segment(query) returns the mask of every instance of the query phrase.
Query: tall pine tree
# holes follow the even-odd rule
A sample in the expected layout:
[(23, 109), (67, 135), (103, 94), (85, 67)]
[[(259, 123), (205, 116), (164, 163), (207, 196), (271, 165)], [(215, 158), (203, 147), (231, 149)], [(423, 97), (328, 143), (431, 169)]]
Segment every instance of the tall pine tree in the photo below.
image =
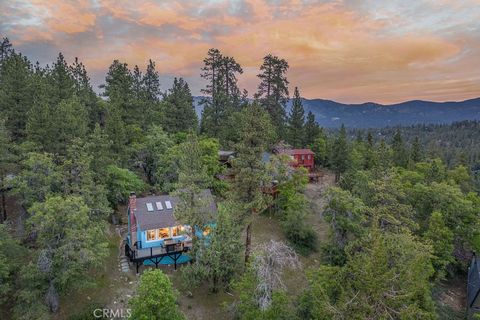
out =
[(271, 124), (269, 116), (258, 104), (253, 103), (242, 110), (242, 115), (240, 129), (241, 141), (236, 145), (237, 156), (233, 163), (233, 169), (235, 174), (235, 178), (233, 182), (232, 197), (241, 207), (239, 219), (239, 223), (246, 225), (245, 256), (246, 264), (250, 258), (251, 248), (252, 218), (255, 213), (259, 213), (267, 207), (268, 200), (263, 193), (263, 188), (270, 184), (265, 165), (262, 161), (262, 154), (272, 140), (273, 134), (273, 128)]
[(198, 119), (193, 104), (193, 99), (188, 84), (181, 78), (175, 78), (172, 87), (165, 96), (163, 103), (163, 112), (164, 114), (162, 120), (163, 127), (168, 133), (187, 132), (191, 130), (196, 130)]
[(276, 56), (270, 55), (265, 56), (258, 75), (260, 82), (257, 92), (255, 96), (270, 115), (272, 120), (272, 124), (275, 126), (277, 133), (280, 138), (285, 138), (285, 131), (286, 113), (285, 109), (289, 94), (288, 87), (289, 83), (286, 76), (289, 66), (287, 61)]
[(293, 147), (298, 148), (303, 147), (305, 133), (304, 128), (305, 117), (304, 110), (301, 97), (298, 88), (299, 87), (295, 87), (294, 94), (292, 101), (292, 105), (290, 113), (288, 120), (288, 141)]

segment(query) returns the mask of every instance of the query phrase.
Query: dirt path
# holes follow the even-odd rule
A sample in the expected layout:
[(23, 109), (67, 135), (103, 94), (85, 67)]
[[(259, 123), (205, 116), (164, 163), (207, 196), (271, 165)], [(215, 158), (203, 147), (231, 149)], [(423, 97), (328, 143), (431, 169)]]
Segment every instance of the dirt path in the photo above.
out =
[(323, 176), (318, 183), (309, 183), (306, 190), (305, 194), (307, 198), (310, 202), (311, 210), (312, 214), (308, 216), (308, 221), (312, 226), (317, 233), (319, 238), (319, 241), (322, 242), (326, 241), (328, 236), (328, 226), (323, 219), (323, 212), (325, 208), (327, 199), (326, 198), (326, 192), (328, 188), (335, 185), (335, 179), (334, 174), (328, 171), (323, 171)]

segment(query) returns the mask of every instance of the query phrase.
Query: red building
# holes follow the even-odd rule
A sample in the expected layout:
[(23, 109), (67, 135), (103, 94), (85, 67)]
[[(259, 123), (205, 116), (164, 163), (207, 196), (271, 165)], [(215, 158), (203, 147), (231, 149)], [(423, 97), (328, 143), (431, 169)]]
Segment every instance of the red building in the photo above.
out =
[(295, 167), (305, 167), (309, 172), (313, 171), (314, 167), (314, 152), (309, 149), (283, 149), (278, 153), (282, 153), (290, 155), (294, 160), (295, 161), (291, 164)]

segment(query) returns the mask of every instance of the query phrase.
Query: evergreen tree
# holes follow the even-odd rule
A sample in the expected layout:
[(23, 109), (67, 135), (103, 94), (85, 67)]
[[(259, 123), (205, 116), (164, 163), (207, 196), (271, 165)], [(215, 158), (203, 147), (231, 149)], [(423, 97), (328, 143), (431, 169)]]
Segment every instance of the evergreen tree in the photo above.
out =
[(115, 158), (112, 151), (112, 142), (107, 134), (105, 129), (101, 128), (99, 124), (96, 124), (92, 133), (87, 137), (85, 145), (85, 149), (87, 153), (91, 158), (91, 169), (93, 173), (93, 178), (95, 182), (101, 184), (105, 184), (106, 176), (106, 168), (110, 165), (114, 163)]
[(84, 107), (74, 95), (72, 98), (62, 101), (56, 105), (52, 105), (43, 103), (34, 104), (33, 108), (29, 112), (27, 122), (27, 132), (29, 140), (41, 146), (44, 151), (60, 155), (65, 155), (67, 146), (74, 138), (84, 138), (88, 130), (88, 116)]
[(431, 297), (429, 279), (434, 272), (430, 262), (430, 247), (416, 241), (411, 234), (398, 234), (384, 233), (374, 230), (358, 243), (352, 244), (349, 248), (346, 265), (342, 267), (323, 266), (309, 276), (309, 287), (303, 300), (307, 305), (305, 318), (316, 319), (341, 319), (350, 318), (352, 314), (361, 319), (406, 319), (417, 318), (432, 319), (436, 317), (434, 303)]
[(416, 136), (412, 144), (412, 146), (410, 154), (410, 158), (411, 160), (414, 164), (422, 161), (423, 159), (423, 155), (422, 148), (420, 144), (420, 140), (419, 140), (418, 136)]
[(445, 275), (445, 270), (448, 265), (454, 261), (453, 251), (454, 247), (453, 241), (454, 235), (452, 231), (446, 225), (443, 216), (440, 212), (436, 211), (430, 215), (429, 227), (425, 235), (426, 239), (430, 242), (433, 248), (433, 253), (434, 257), (432, 262), (435, 270), (436, 279), (442, 279)]
[(146, 69), (146, 71), (142, 79), (142, 83), (143, 89), (145, 93), (145, 98), (148, 102), (153, 104), (159, 102), (160, 96), (161, 95), (159, 75), (158, 71), (156, 71), (156, 67), (155, 62), (150, 59)]
[(349, 149), (347, 140), (346, 135), (346, 130), (343, 124), (333, 146), (331, 159), (333, 168), (335, 173), (335, 179), (337, 182), (340, 180), (340, 176), (348, 169), (349, 163)]
[(97, 96), (93, 90), (91, 85), (90, 80), (85, 67), (81, 61), (76, 57), (73, 64), (70, 66), (71, 74), (75, 83), (75, 91), (76, 95), (79, 99), (82, 105), (85, 106), (89, 121), (89, 127), (92, 128), (100, 121), (101, 117), (100, 109), (99, 109), (97, 101)]
[(365, 146), (364, 159), (364, 163), (363, 165), (364, 169), (370, 169), (376, 167), (378, 164), (378, 159), (377, 155), (375, 151), (375, 147), (372, 133), (369, 131), (367, 135), (367, 140)]
[(223, 56), (218, 49), (209, 49), (207, 56), (204, 60), (204, 65), (201, 76), (208, 81), (206, 88), (202, 90), (202, 93), (209, 96), (201, 102), (204, 106), (201, 121), (201, 132), (213, 137), (219, 138), (223, 141), (226, 134), (225, 131), (228, 131), (227, 120), (234, 110), (238, 110), (241, 103), (240, 91), (237, 85), (237, 74), (243, 73), (241, 66), (237, 63), (233, 57)]
[(297, 87), (295, 87), (294, 96), (292, 100), (292, 106), (288, 120), (288, 130), (289, 132), (288, 137), (288, 141), (293, 147), (298, 148), (302, 148), (305, 138), (305, 133), (304, 124), (305, 120), (304, 109), (302, 103), (302, 99), (300, 95), (299, 91)]
[(52, 68), (47, 71), (47, 84), (48, 82), (50, 93), (49, 91), (48, 99), (50, 104), (56, 105), (65, 100), (69, 100), (74, 96), (75, 92), (76, 86), (73, 74), (71, 69), (68, 65), (62, 53), (59, 53), (56, 61), (53, 65)]
[(36, 244), (39, 248), (37, 261), (30, 263), (29, 267), (39, 272), (48, 285), (47, 297), (45, 301), (51, 311), (55, 312), (58, 308), (58, 295), (66, 293), (75, 288), (79, 288), (87, 282), (89, 268), (100, 266), (103, 260), (107, 255), (107, 244), (104, 234), (104, 225), (98, 221), (94, 222), (89, 218), (89, 210), (81, 197), (69, 196), (64, 198), (59, 196), (48, 197), (44, 203), (35, 203), (31, 209), (32, 215), (28, 222), (31, 229), (37, 233)]
[(17, 240), (12, 237), (7, 228), (6, 225), (0, 224), (0, 306), (4, 307), (6, 303), (11, 302), (15, 292), (16, 286), (16, 276), (25, 256), (28, 252)]
[(35, 98), (33, 87), (34, 82), (32, 76), (33, 72), (31, 64), (25, 57), (20, 54), (13, 53), (8, 55), (1, 61), (0, 70), (0, 110), (2, 110), (2, 117), (4, 118), (6, 127), (10, 131), (13, 141), (17, 142), (21, 142), (25, 137), (26, 121), (29, 110), (32, 106)]
[(304, 128), (305, 133), (304, 140), (303, 142), (304, 146), (311, 146), (314, 142), (317, 137), (321, 134), (321, 129), (318, 124), (315, 120), (315, 116), (314, 115), (310, 110), (307, 115), (307, 117)]
[(49, 195), (62, 192), (63, 175), (60, 169), (55, 163), (51, 154), (43, 153), (34, 153), (32, 152), (27, 155), (26, 159), (21, 162), (21, 171), (14, 180), (14, 188), (13, 192), (21, 197), (21, 203), (24, 208), (28, 208), (36, 202), (44, 202)]
[(176, 79), (175, 77), (173, 86), (165, 96), (163, 104), (164, 115), (162, 119), (163, 126), (166, 131), (170, 133), (183, 132), (187, 132), (191, 130), (196, 130), (198, 120), (193, 103), (193, 99), (188, 85), (182, 78)]
[(272, 126), (268, 114), (258, 104), (253, 103), (242, 110), (242, 119), (240, 124), (241, 140), (236, 147), (238, 154), (233, 163), (233, 170), (235, 174), (235, 178), (233, 182), (232, 197), (241, 207), (240, 212), (239, 221), (246, 226), (245, 255), (246, 264), (250, 258), (251, 248), (252, 216), (266, 208), (269, 200), (263, 193), (263, 187), (268, 186), (271, 182), (268, 177), (264, 163), (262, 161), (262, 154), (272, 140), (273, 134)]
[(178, 178), (176, 195), (179, 199), (175, 212), (175, 217), (184, 224), (192, 226), (193, 230), (192, 234), (193, 250), (196, 252), (198, 248), (197, 240), (199, 231), (212, 222), (214, 218), (209, 210), (204, 209), (209, 206), (212, 199), (206, 196), (204, 191), (211, 183), (211, 177), (208, 176), (207, 169), (202, 160), (202, 154), (198, 138), (195, 134), (190, 134), (185, 142), (179, 146), (178, 173)]
[(220, 205), (218, 214), (215, 220), (215, 224), (207, 237), (200, 239), (199, 247), (197, 250), (196, 258), (193, 263), (182, 270), (182, 278), (186, 287), (190, 288), (199, 286), (203, 280), (207, 280), (211, 283), (211, 292), (217, 292), (220, 286), (226, 288), (231, 280), (241, 267), (241, 260), (239, 255), (242, 249), (241, 236), (241, 229), (239, 225), (235, 223), (234, 215), (236, 210), (235, 205), (227, 202)]
[(270, 54), (264, 57), (263, 63), (260, 68), (260, 74), (258, 75), (260, 82), (255, 98), (259, 99), (262, 106), (267, 110), (271, 117), (272, 124), (275, 126), (278, 136), (282, 138), (286, 135), (284, 131), (286, 118), (285, 107), (288, 100), (288, 85), (289, 83), (286, 77), (286, 73), (289, 67), (287, 61), (276, 56)]
[(408, 157), (408, 153), (402, 138), (400, 130), (399, 131), (398, 129), (393, 138), (392, 144), (393, 156), (393, 163), (397, 166), (404, 167), (405, 169), (408, 165), (409, 160)]
[(127, 150), (128, 135), (127, 129), (123, 120), (122, 119), (122, 111), (117, 107), (109, 103), (107, 105), (105, 117), (105, 133), (108, 137), (111, 142), (111, 150), (113, 155), (118, 162), (122, 164), (126, 163), (128, 157)]
[(106, 84), (99, 86), (104, 89), (104, 96), (107, 97), (111, 107), (117, 109), (121, 120), (127, 125), (139, 123), (139, 119), (143, 116), (138, 109), (138, 105), (135, 102), (134, 79), (132, 72), (128, 69), (128, 65), (117, 60), (114, 60), (110, 66), (105, 80)]
[(11, 181), (7, 181), (7, 175), (12, 172), (15, 165), (15, 157), (13, 151), (14, 146), (11, 140), (8, 132), (5, 126), (5, 121), (1, 119), (0, 120), (0, 182), (0, 224), (4, 222), (7, 218), (6, 199), (6, 194), (8, 185)]
[(384, 172), (389, 168), (390, 168), (392, 161), (392, 153), (390, 147), (384, 142), (386, 141), (382, 139), (379, 144), (376, 152), (377, 154), (379, 170), (380, 168), (382, 172)]
[(158, 126), (153, 126), (148, 129), (145, 139), (145, 142), (139, 150), (137, 157), (139, 166), (142, 167), (148, 182), (152, 185), (159, 183), (156, 178), (156, 173), (162, 165), (163, 156), (168, 153), (173, 144), (173, 142), (163, 130)]
[(7, 59), (10, 55), (14, 53), (13, 45), (12, 45), (7, 37), (4, 37), (0, 43), (0, 66), (2, 65), (3, 61)]

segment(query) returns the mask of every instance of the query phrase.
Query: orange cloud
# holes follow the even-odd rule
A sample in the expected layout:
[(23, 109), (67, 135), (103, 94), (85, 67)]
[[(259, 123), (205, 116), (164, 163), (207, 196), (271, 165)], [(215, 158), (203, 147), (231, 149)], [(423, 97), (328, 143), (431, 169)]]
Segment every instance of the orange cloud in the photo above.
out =
[[(355, 6), (340, 0), (320, 3), (297, 0), (270, 1), (258, 0), (232, 1), (205, 1), (101, 0), (60, 1), (22, 0), (19, 6), (1, 4), (13, 19), (17, 13), (19, 18), (10, 20), (16, 43), (47, 41), (70, 57), (79, 56), (93, 72), (105, 71), (114, 58), (133, 64), (143, 65), (150, 58), (156, 61), (159, 72), (171, 75), (179, 75), (198, 83), (202, 59), (209, 48), (216, 47), (226, 54), (233, 56), (242, 64), (245, 72), (239, 79), (239, 84), (254, 93), (258, 83), (256, 76), (264, 55), (272, 53), (286, 59), (290, 65), (288, 76), (292, 86), (299, 86), (303, 95), (310, 98), (320, 97), (349, 102), (372, 100), (386, 103), (418, 98), (438, 100), (468, 98), (479, 95), (480, 76), (474, 67), (480, 52), (480, 38), (476, 35), (475, 12), (480, 13), (477, 0), (467, 0), (461, 4), (445, 0), (437, 1), (429, 0), (401, 2), (399, 8), (393, 8), (373, 1)], [(92, 33), (88, 47), (79, 45), (80, 33)], [(449, 18), (449, 14), (456, 15), (456, 19)], [(193, 93), (200, 93), (197, 86)], [(409, 4), (417, 6), (414, 11)]]

